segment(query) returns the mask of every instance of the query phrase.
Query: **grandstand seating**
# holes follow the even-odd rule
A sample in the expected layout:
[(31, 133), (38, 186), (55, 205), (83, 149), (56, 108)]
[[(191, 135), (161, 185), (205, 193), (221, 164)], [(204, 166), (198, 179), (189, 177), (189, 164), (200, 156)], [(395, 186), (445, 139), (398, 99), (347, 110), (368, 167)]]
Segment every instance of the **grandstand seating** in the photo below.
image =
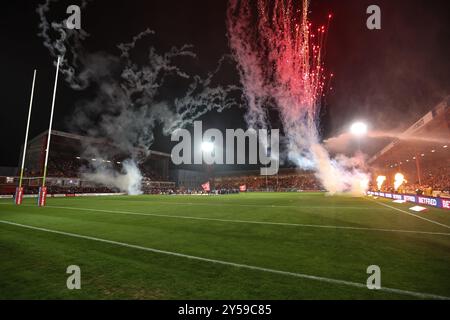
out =
[(239, 186), (246, 185), (248, 191), (287, 191), (310, 190), (320, 190), (321, 186), (313, 172), (297, 172), (290, 170), (292, 172), (288, 172), (273, 176), (262, 176), (258, 174), (248, 175), (245, 174), (236, 176), (223, 176), (214, 180), (214, 188), (219, 190), (224, 189), (239, 189)]

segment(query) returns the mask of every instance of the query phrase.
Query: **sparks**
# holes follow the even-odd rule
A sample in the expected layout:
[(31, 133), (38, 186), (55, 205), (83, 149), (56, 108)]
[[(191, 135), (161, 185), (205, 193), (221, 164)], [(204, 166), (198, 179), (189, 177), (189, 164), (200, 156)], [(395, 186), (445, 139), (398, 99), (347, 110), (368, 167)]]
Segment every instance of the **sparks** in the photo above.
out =
[[(275, 99), (276, 106), (280, 109), (285, 126), (292, 126), (292, 122), (301, 119), (307, 119), (310, 125), (316, 121), (326, 78), (323, 65), (323, 49), (327, 29), (323, 24), (314, 29), (308, 18), (308, 0), (304, 0), (300, 8), (291, 0), (257, 0), (257, 13), (258, 23), (254, 26), (251, 1), (243, 1), (231, 0), (228, 15), (228, 22), (230, 41), (233, 52), (238, 61), (241, 68), (241, 77), (247, 90), (246, 94), (250, 97), (250, 111), (258, 111), (261, 115), (264, 101), (269, 96)], [(256, 36), (250, 32), (242, 32), (251, 29), (256, 30)], [(255, 119), (256, 123), (262, 119)], [(269, 84), (267, 79), (271, 80)]]
[[(248, 106), (246, 121), (249, 127), (268, 127), (268, 107), (277, 109), (284, 129), (288, 160), (293, 162), (302, 169), (314, 170), (324, 187), (331, 194), (349, 192), (359, 194), (366, 189), (368, 175), (362, 171), (357, 162), (347, 161), (343, 155), (333, 160), (320, 142), (319, 125), (319, 114), (325, 87), (330, 87), (330, 77), (325, 69), (323, 61), (327, 39), (328, 29), (325, 25), (313, 25), (308, 18), (309, 0), (298, 1), (288, 0), (230, 0), (227, 15), (228, 38), (232, 52), (237, 64), (242, 85)], [(331, 19), (327, 19), (327, 27)]]

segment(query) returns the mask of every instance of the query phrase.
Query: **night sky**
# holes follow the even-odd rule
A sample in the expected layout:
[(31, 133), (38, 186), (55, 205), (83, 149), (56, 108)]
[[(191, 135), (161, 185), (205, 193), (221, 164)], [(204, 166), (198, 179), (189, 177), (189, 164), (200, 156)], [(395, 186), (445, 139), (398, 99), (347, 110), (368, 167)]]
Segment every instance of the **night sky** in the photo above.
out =
[[(376, 130), (404, 129), (450, 93), (450, 6), (448, 0), (421, 1), (403, 0), (311, 0), (311, 16), (314, 23), (322, 24), (331, 11), (333, 16), (326, 47), (326, 69), (335, 75), (332, 87), (324, 102), (321, 126), (323, 139), (341, 133), (354, 119), (365, 119)], [(230, 52), (226, 35), (225, 15), (227, 0), (177, 1), (172, 0), (150, 1), (108, 1), (94, 0), (82, 13), (82, 27), (91, 35), (84, 44), (87, 50), (118, 54), (116, 47), (118, 43), (127, 42), (134, 36), (148, 27), (157, 32), (150, 43), (164, 51), (174, 45), (193, 44), (198, 57), (191, 66), (197, 73), (204, 74), (213, 69), (222, 55)], [(47, 129), (54, 76), (53, 61), (38, 34), (38, 16), (35, 11), (39, 1), (10, 1), (3, 3), (0, 16), (2, 42), (0, 79), (1, 83), (0, 98), (1, 104), (0, 119), (1, 149), (0, 166), (17, 166), (20, 150), (24, 136), (33, 69), (38, 69), (34, 106), (30, 131), (30, 138)], [(67, 131), (76, 103), (93, 92), (75, 92), (60, 80), (55, 109), (54, 129)], [(244, 108), (225, 111), (220, 117), (213, 113), (204, 118), (207, 126), (222, 128), (245, 128), (243, 117)], [(366, 8), (372, 4), (380, 5), (382, 12), (382, 30), (371, 31), (366, 28)], [(62, 20), (67, 6), (78, 1), (61, 1), (51, 7), (51, 16)], [(170, 152), (169, 138), (156, 133), (157, 139), (152, 149)], [(230, 64), (221, 74), (219, 79), (238, 82), (236, 70)], [(372, 152), (379, 147), (374, 141), (365, 151)]]

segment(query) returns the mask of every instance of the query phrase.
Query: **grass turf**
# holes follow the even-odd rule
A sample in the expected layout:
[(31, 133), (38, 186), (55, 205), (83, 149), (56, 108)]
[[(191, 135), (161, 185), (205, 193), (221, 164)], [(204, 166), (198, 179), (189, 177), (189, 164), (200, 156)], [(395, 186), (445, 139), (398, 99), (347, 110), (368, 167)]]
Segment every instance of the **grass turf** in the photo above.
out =
[[(450, 232), (449, 228), (388, 207), (383, 204), (408, 212), (409, 204), (397, 204), (379, 199), (344, 197), (329, 197), (319, 193), (250, 193), (244, 194), (212, 197), (196, 196), (134, 196), (83, 198), (49, 198), (47, 208), (35, 207), (36, 199), (27, 199), (22, 207), (13, 206), (12, 200), (0, 200), (0, 220), (98, 238), (204, 258), (264, 268), (365, 284), (368, 276), (365, 271), (369, 265), (380, 265), (382, 287), (391, 288), (450, 297)], [(371, 290), (354, 286), (273, 273), (152, 252), (86, 239), (25, 228), (0, 222), (0, 299), (354, 299), (408, 299), (421, 298), (405, 294)], [(70, 291), (66, 287), (66, 268), (70, 265), (81, 266), (82, 289)], [(449, 211), (431, 209), (418, 215), (444, 225), (450, 225)], [(391, 230), (430, 232), (437, 234), (399, 232)]]

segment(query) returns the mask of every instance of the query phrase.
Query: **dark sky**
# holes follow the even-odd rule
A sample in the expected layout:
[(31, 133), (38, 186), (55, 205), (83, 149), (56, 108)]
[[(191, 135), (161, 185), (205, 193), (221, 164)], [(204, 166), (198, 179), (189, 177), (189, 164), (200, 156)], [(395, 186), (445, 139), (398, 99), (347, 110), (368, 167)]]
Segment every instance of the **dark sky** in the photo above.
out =
[[(313, 22), (318, 23), (325, 21), (329, 11), (334, 15), (330, 29), (327, 46), (326, 68), (335, 74), (332, 91), (327, 96), (321, 123), (324, 138), (339, 134), (353, 119), (366, 119), (376, 130), (388, 130), (405, 128), (450, 93), (450, 8), (448, 0), (312, 0), (311, 8)], [(128, 41), (135, 35), (148, 27), (157, 32), (153, 44), (163, 49), (186, 43), (194, 44), (198, 59), (194, 62), (196, 70), (205, 73), (214, 68), (221, 55), (229, 52), (226, 35), (225, 16), (227, 0), (176, 0), (117, 1), (95, 0), (82, 13), (82, 26), (91, 35), (84, 45), (90, 52), (101, 51), (118, 54), (115, 46), (119, 43)], [(2, 43), (0, 72), (1, 92), (0, 122), (1, 146), (0, 166), (16, 166), (24, 136), (33, 68), (38, 68), (38, 73), (30, 138), (47, 129), (54, 75), (51, 57), (38, 36), (38, 16), (35, 11), (39, 1), (6, 1), (2, 6), (0, 21)], [(75, 105), (82, 94), (73, 91), (61, 80), (56, 103), (54, 129), (66, 130)], [(213, 114), (207, 117), (208, 125), (224, 128), (241, 128), (245, 125), (242, 119), (243, 110), (229, 110), (219, 117)], [(371, 31), (366, 28), (366, 7), (372, 4), (380, 5), (382, 12), (382, 31)], [(65, 17), (65, 7), (78, 1), (61, 1), (52, 7), (52, 16)], [(166, 151), (168, 139), (159, 136), (154, 148)], [(234, 69), (229, 67), (228, 73), (236, 78)]]

